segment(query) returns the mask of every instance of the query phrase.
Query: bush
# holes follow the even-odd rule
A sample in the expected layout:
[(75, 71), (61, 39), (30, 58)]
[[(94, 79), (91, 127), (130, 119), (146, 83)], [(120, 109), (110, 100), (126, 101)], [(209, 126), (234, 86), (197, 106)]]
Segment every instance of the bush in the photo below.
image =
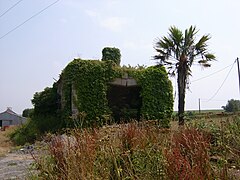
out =
[(13, 143), (17, 145), (23, 145), (27, 143), (34, 143), (34, 142), (39, 135), (40, 134), (35, 124), (32, 120), (28, 119), (27, 123), (24, 124), (20, 126), (14, 131), (10, 134), (9, 135), (10, 138)]
[(34, 106), (34, 109), (32, 113), (31, 118), (36, 127), (42, 134), (45, 132), (54, 132), (59, 129), (63, 127), (64, 127), (64, 125), (61, 120), (59, 110), (59, 98), (60, 98), (57, 92), (57, 87), (55, 83), (51, 88), (48, 87), (43, 90), (45, 91), (35, 93), (32, 102)]
[(222, 106), (223, 109), (227, 112), (235, 112), (240, 111), (240, 100), (236, 100), (233, 99), (229, 100), (226, 106)]
[(121, 54), (119, 49), (117, 48), (105, 47), (102, 51), (102, 61), (107, 61), (111, 60), (112, 61), (117, 65), (119, 66), (121, 61)]

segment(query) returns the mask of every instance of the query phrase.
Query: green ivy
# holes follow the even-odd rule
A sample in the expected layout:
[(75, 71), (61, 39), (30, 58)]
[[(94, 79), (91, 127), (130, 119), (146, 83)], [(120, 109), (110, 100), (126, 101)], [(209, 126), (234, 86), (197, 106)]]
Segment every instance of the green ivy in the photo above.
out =
[(121, 54), (119, 49), (118, 48), (106, 47), (102, 50), (102, 61), (107, 61), (111, 60), (112, 61), (117, 65), (119, 66), (120, 64), (121, 58)]
[(111, 61), (84, 60), (79, 59), (75, 59), (65, 68), (61, 76), (63, 83), (63, 91), (64, 99), (63, 103), (64, 105), (63, 109), (64, 111), (63, 115), (67, 120), (71, 113), (71, 97), (72, 87), (76, 91), (77, 99), (75, 99), (73, 103), (77, 106), (79, 112), (83, 112), (86, 113), (85, 121), (84, 126), (90, 126), (94, 124), (98, 125), (102, 123), (103, 119), (106, 115), (111, 114), (111, 112), (108, 106), (107, 95), (107, 85), (113, 78), (117, 76), (117, 72), (113, 70), (113, 62)]
[[(171, 82), (168, 78), (166, 71), (164, 67), (148, 67), (150, 68), (138, 67), (134, 68), (130, 67), (124, 67), (122, 68), (114, 65), (113, 61), (107, 61), (87, 60), (75, 59), (65, 68), (61, 76), (63, 87), (63, 118), (68, 119), (71, 115), (71, 103), (75, 104), (77, 107), (79, 112), (84, 112), (86, 115), (84, 123), (84, 126), (100, 125), (104, 122), (104, 117), (108, 117), (111, 115), (111, 111), (108, 105), (107, 95), (108, 83), (114, 80), (114, 78), (120, 77), (127, 72), (131, 76), (136, 79), (141, 88), (142, 105), (141, 114), (144, 119), (161, 119), (163, 126), (168, 126), (170, 121), (163, 121), (170, 117), (173, 111), (173, 105), (172, 86)], [(71, 101), (71, 95), (72, 89), (73, 87), (76, 91), (77, 98), (72, 102)]]
[(132, 76), (136, 78), (142, 90), (141, 91), (142, 103), (141, 114), (144, 119), (150, 119), (161, 120), (160, 125), (164, 127), (168, 127), (169, 125), (169, 120), (173, 112), (173, 89), (171, 81), (168, 78), (167, 72), (163, 66), (159, 67), (160, 66), (154, 66), (143, 69), (139, 71), (132, 71)]

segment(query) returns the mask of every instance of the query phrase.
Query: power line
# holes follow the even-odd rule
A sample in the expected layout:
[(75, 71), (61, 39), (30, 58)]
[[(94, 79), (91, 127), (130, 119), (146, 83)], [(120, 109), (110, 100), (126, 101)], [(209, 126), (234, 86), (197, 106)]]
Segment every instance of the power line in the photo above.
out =
[(231, 68), (228, 73), (220, 87), (218, 89), (213, 96), (209, 99), (208, 100), (207, 102), (211, 101), (218, 93), (224, 84), (230, 73), (233, 68), (233, 66), (235, 63), (237, 61), (233, 61), (235, 62), (233, 63)]
[(191, 83), (194, 82), (207, 78), (220, 72), (224, 70), (233, 65), (236, 61), (234, 61), (234, 63), (227, 66), (222, 69), (219, 70), (215, 72), (201, 78), (191, 81)]
[(20, 0), (13, 5), (0, 15), (0, 18), (6, 14), (12, 9), (16, 6), (22, 1), (24, 0)]
[(54, 2), (49, 5), (40, 11), (33, 15), (29, 18), (27, 19), (23, 22), (11, 30), (7, 32), (7, 33), (0, 37), (0, 41), (2, 39), (17, 29), (29, 21), (43, 12), (55, 4), (59, 1), (61, 0), (58, 0)]

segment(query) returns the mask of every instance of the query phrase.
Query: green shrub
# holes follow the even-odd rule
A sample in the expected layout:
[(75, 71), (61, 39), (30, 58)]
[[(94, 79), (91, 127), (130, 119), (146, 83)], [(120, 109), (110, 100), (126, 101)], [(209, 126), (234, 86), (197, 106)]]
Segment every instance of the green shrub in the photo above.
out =
[(109, 60), (114, 62), (115, 64), (119, 66), (121, 61), (121, 54), (119, 49), (117, 48), (105, 47), (102, 51), (102, 61), (109, 61)]
[(48, 87), (43, 90), (45, 91), (35, 93), (32, 102), (34, 106), (33, 112), (32, 113), (31, 118), (37, 129), (42, 133), (46, 132), (48, 131), (53, 132), (63, 127), (64, 127), (64, 125), (60, 118), (59, 103), (60, 98), (57, 92), (57, 87), (55, 83), (51, 88)]
[(230, 101), (229, 99), (226, 105), (227, 106), (222, 106), (223, 109), (227, 112), (235, 112), (240, 111), (240, 100), (236, 100), (232, 99)]
[(35, 123), (32, 120), (28, 119), (27, 123), (24, 124), (20, 126), (14, 131), (9, 135), (10, 138), (13, 143), (17, 145), (23, 145), (27, 143), (33, 143), (39, 135), (40, 134), (37, 128)]

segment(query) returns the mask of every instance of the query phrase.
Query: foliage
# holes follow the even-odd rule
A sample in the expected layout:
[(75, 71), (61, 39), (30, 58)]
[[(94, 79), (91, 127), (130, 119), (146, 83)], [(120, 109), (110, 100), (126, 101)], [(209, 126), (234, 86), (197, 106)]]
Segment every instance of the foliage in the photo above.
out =
[(167, 164), (166, 169), (168, 178), (171, 179), (214, 179), (213, 172), (211, 168), (209, 151), (210, 147), (210, 139), (207, 133), (205, 132), (194, 129), (185, 129), (173, 135), (172, 146), (169, 151), (166, 149), (166, 156)]
[(27, 143), (32, 143), (37, 139), (35, 138), (39, 137), (40, 133), (37, 128), (35, 123), (32, 120), (28, 119), (27, 123), (24, 124), (20, 126), (9, 135), (10, 138), (12, 142), (16, 145), (23, 145)]
[(240, 118), (232, 115), (231, 118), (227, 117), (213, 120), (209, 122), (205, 120), (197, 120), (189, 126), (196, 128), (201, 131), (205, 131), (208, 134), (210, 134), (210, 142), (211, 144), (209, 152), (211, 159), (212, 165), (215, 170), (217, 174), (218, 179), (240, 179), (233, 176), (236, 176), (234, 172), (238, 172), (240, 167), (240, 130), (239, 132), (240, 124)]
[[(164, 67), (148, 67), (150, 68), (138, 67), (134, 68), (128, 67), (121, 68), (117, 66), (116, 67), (112, 61), (101, 61), (74, 59), (64, 70), (60, 77), (60, 80), (51, 87), (44, 88), (44, 91), (35, 93), (32, 102), (34, 106), (33, 112), (31, 114), (31, 121), (27, 124), (16, 131), (12, 138), (15, 142), (19, 141), (20, 145), (21, 144), (29, 139), (24, 136), (29, 136), (31, 141), (46, 132), (55, 132), (62, 128), (69, 127), (75, 127), (79, 128), (99, 126), (110, 122), (112, 113), (108, 105), (107, 92), (109, 88), (109, 82), (113, 81), (116, 77), (122, 77), (126, 72), (137, 80), (141, 88), (142, 107), (141, 112), (142, 117), (146, 119), (158, 119), (162, 127), (169, 127), (169, 118), (172, 113), (173, 104), (172, 89), (172, 85), (168, 78)], [(124, 118), (133, 117), (132, 114), (136, 114), (135, 109), (123, 109)], [(78, 113), (72, 115), (72, 108), (73, 106), (77, 108)], [(25, 109), (24, 114), (26, 114), (32, 110)], [(59, 91), (61, 91), (62, 96), (60, 99)], [(34, 127), (32, 132), (27, 128), (31, 128)]]
[[(165, 176), (164, 171), (164, 160), (162, 152), (167, 135), (161, 133), (157, 127), (150, 127), (136, 124), (135, 122), (127, 125), (120, 125), (114, 129), (109, 128), (103, 131), (95, 129), (91, 131), (75, 129), (69, 132), (70, 136), (63, 135), (63, 136), (55, 135), (49, 143), (49, 152), (43, 156), (36, 159), (37, 166), (40, 172), (39, 178), (48, 179), (127, 179), (161, 179)], [(48, 161), (41, 161), (40, 159), (46, 156), (50, 157)], [(105, 132), (113, 132), (113, 134), (106, 134)], [(153, 133), (149, 133), (150, 130)]]
[(236, 100), (232, 99), (227, 102), (226, 106), (222, 106), (223, 109), (227, 112), (235, 112), (240, 111), (240, 100)]
[[(64, 119), (71, 117), (71, 109), (73, 105), (76, 106), (80, 114), (84, 113), (86, 116), (84, 117), (85, 121), (81, 125), (82, 127), (86, 127), (94, 125), (101, 125), (105, 122), (107, 117), (113, 112), (109, 109), (107, 97), (108, 83), (117, 77), (121, 77), (124, 73), (128, 73), (129, 75), (137, 80), (141, 88), (142, 105), (141, 114), (145, 119), (161, 119), (161, 125), (165, 127), (169, 126), (169, 122), (167, 118), (171, 117), (173, 105), (172, 85), (168, 78), (164, 67), (153, 67), (136, 69), (138, 68), (125, 68), (115, 67), (111, 61), (99, 61), (75, 59), (65, 68), (61, 76), (61, 80), (63, 85), (63, 99)], [(125, 115), (129, 114), (131, 116), (131, 111), (126, 111)], [(76, 96), (72, 93), (75, 91)], [(73, 102), (70, 101), (74, 98)]]
[(133, 77), (134, 75), (137, 79), (139, 84), (140, 84), (142, 91), (141, 89), (142, 104), (141, 113), (145, 120), (146, 119), (156, 119), (160, 120), (161, 118), (161, 123), (160, 125), (164, 127), (168, 127), (169, 125), (169, 118), (171, 117), (173, 110), (173, 91), (171, 82), (168, 78), (165, 68), (163, 66), (161, 67), (150, 67), (140, 71), (133, 73)]
[(55, 84), (54, 84), (52, 88), (48, 87), (43, 90), (45, 91), (40, 92), (36, 92), (33, 97), (32, 102), (32, 103), (34, 106), (34, 113), (35, 115), (42, 114), (49, 114), (56, 113), (56, 111), (58, 107), (58, 101), (57, 88)]
[(62, 125), (60, 117), (58, 112), (59, 108), (59, 96), (57, 92), (57, 88), (55, 83), (52, 88), (47, 87), (41, 92), (35, 93), (32, 102), (34, 106), (34, 112), (33, 110), (32, 120), (36, 125), (37, 129), (42, 133), (49, 131), (53, 132), (58, 129), (63, 126)]
[(117, 48), (105, 47), (102, 51), (102, 61), (107, 61), (111, 60), (112, 61), (117, 65), (119, 66), (121, 61), (121, 54), (119, 49)]
[[(116, 75), (116, 72), (113, 71), (113, 65), (112, 61), (101, 62), (101, 61), (75, 59), (65, 68), (61, 76), (63, 85), (63, 112), (64, 110), (63, 119), (69, 119), (69, 116), (72, 114), (71, 109), (73, 104), (77, 107), (79, 113), (86, 113), (85, 121), (83, 127), (95, 125), (101, 125), (104, 119), (104, 116), (110, 114), (110, 112), (106, 95), (107, 91), (107, 83), (111, 81)], [(72, 97), (74, 97), (73, 103), (71, 102)], [(76, 92), (75, 96), (73, 94), (73, 90)]]
[(38, 138), (46, 132), (54, 132), (60, 128), (63, 127), (59, 114), (59, 97), (57, 93), (57, 88), (55, 83), (52, 88), (45, 88), (44, 91), (35, 93), (32, 102), (34, 106), (34, 109), (25, 109), (23, 112), (23, 116), (25, 116), (30, 117), (27, 122), (18, 128), (12, 133), (11, 132), (10, 138), (14, 143), (18, 145), (22, 145), (26, 143), (32, 143)]
[(22, 115), (24, 117), (31, 117), (33, 113), (34, 109), (32, 107), (31, 109), (27, 108), (28, 109), (24, 109)]
[(154, 59), (160, 60), (159, 64), (166, 66), (169, 71), (169, 74), (173, 76), (177, 73), (178, 93), (178, 109), (179, 125), (183, 125), (184, 123), (185, 96), (185, 92), (188, 84), (189, 77), (191, 74), (191, 67), (195, 61), (205, 68), (210, 66), (209, 62), (215, 59), (214, 55), (209, 53), (207, 47), (208, 47), (207, 43), (211, 37), (208, 35), (204, 35), (196, 43), (196, 38), (197, 32), (196, 27), (191, 26), (191, 27), (183, 32), (175, 26), (169, 27), (169, 32), (168, 36), (163, 37), (156, 42), (155, 49), (159, 55), (154, 55)]
[(82, 179), (83, 176), (86, 179), (239, 179), (240, 159), (240, 130), (240, 118), (234, 116), (233, 118), (219, 121), (217, 120), (208, 122), (204, 121), (198, 122), (205, 125), (197, 125), (198, 121), (191, 126), (185, 129), (172, 130), (166, 129), (159, 129), (156, 125), (154, 121), (136, 122), (110, 126), (89, 130), (72, 129), (63, 135), (53, 135), (48, 144), (49, 150), (42, 157), (38, 155), (35, 160), (40, 173), (37, 177), (45, 179)]

